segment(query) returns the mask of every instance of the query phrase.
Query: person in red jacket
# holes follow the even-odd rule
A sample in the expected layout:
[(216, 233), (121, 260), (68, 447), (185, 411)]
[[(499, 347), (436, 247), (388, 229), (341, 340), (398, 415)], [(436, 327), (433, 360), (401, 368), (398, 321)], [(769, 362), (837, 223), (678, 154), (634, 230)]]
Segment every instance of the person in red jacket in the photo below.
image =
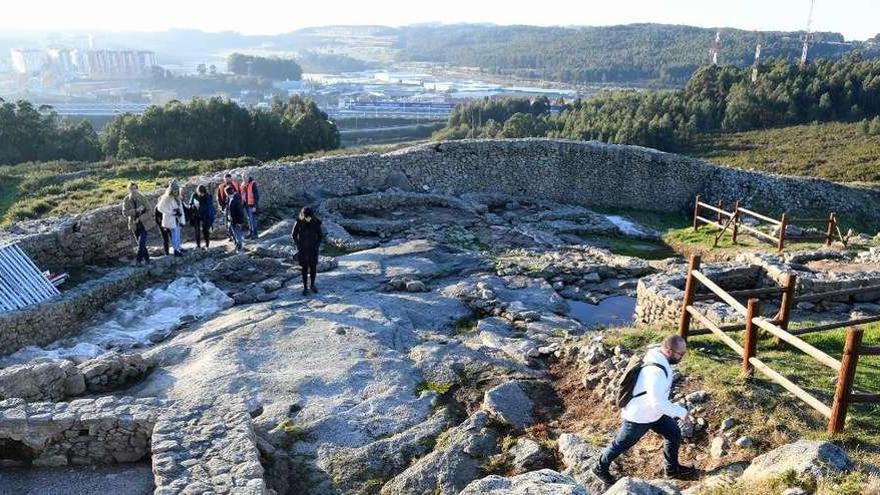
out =
[(256, 182), (253, 177), (242, 175), (242, 180), (239, 190), (248, 221), (249, 229), (249, 233), (246, 239), (257, 239), (258, 236), (256, 215), (259, 202), (259, 189)]

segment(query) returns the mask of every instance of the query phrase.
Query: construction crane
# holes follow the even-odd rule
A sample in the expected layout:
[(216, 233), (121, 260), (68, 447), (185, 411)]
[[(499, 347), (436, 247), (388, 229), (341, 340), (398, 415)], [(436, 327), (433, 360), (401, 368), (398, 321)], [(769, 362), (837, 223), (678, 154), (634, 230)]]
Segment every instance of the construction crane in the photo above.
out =
[(800, 62), (800, 64), (802, 67), (807, 64), (809, 47), (812, 41), (812, 27), (813, 13), (815, 4), (815, 0), (810, 0), (810, 5), (809, 12), (806, 30), (803, 39), (802, 52)]
[(718, 57), (720, 49), (720, 31), (717, 31), (713, 42), (712, 47), (710, 50), (711, 59), (712, 61), (712, 65), (718, 65)]
[(761, 50), (762, 44), (761, 40), (759, 40), (756, 45), (754, 60), (751, 73), (751, 82), (754, 83), (757, 81), (758, 74), (758, 70), (760, 61)]

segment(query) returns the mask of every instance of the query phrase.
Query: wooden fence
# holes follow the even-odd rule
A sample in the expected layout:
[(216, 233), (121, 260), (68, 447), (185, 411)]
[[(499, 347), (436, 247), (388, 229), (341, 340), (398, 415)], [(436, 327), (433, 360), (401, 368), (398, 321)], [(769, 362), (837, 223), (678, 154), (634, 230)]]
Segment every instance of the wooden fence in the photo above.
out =
[[(880, 403), (880, 394), (859, 393), (853, 391), (853, 383), (860, 356), (880, 356), (880, 347), (870, 347), (862, 344), (863, 332), (857, 325), (880, 321), (880, 315), (788, 331), (792, 307), (796, 302), (822, 299), (880, 290), (880, 286), (872, 286), (796, 296), (794, 292), (796, 279), (794, 275), (787, 276), (781, 288), (764, 288), (727, 292), (711, 280), (699, 270), (701, 259), (699, 255), (693, 255), (689, 263), (678, 333), (685, 339), (693, 335), (713, 334), (741, 357), (743, 374), (751, 377), (756, 369), (820, 413), (828, 419), (828, 433), (832, 435), (842, 431), (849, 406), (853, 403)], [(825, 404), (757, 358), (758, 328), (775, 337), (777, 344), (784, 342), (801, 351), (837, 373), (838, 378), (831, 406)], [(720, 299), (744, 317), (745, 323), (719, 326), (693, 305), (696, 300), (708, 298), (695, 294), (698, 283), (711, 292), (710, 297)], [(799, 338), (798, 335), (847, 327), (845, 346), (840, 361)], [(755, 296), (781, 294), (780, 309), (773, 320), (760, 316), (759, 301)], [(744, 330), (742, 345), (732, 338), (728, 332)], [(706, 327), (698, 329), (690, 329), (693, 319)], [(736, 298), (748, 297), (745, 306)]]
[[(720, 200), (714, 205), (700, 201), (701, 196), (697, 195), (695, 200), (693, 216), (693, 227), (695, 231), (699, 229), (700, 224), (706, 224), (715, 227), (719, 230), (714, 239), (713, 247), (717, 247), (719, 241), (729, 230), (734, 244), (736, 244), (740, 230), (760, 240), (772, 243), (779, 251), (783, 251), (787, 237), (787, 229), (789, 225), (808, 225), (821, 223), (825, 225), (826, 234), (800, 235), (795, 240), (802, 242), (811, 242), (824, 241), (826, 246), (830, 246), (834, 240), (838, 239), (846, 245), (848, 240), (841, 232), (837, 215), (832, 212), (827, 219), (805, 218), (791, 219), (784, 212), (778, 220), (741, 206), (738, 201), (734, 202), (732, 210), (728, 212), (724, 208), (724, 203)], [(756, 224), (752, 226), (744, 222), (743, 218), (750, 218)], [(768, 227), (773, 234), (761, 230), (762, 225)], [(709, 218), (703, 215), (702, 210), (708, 210), (713, 213), (708, 214)]]

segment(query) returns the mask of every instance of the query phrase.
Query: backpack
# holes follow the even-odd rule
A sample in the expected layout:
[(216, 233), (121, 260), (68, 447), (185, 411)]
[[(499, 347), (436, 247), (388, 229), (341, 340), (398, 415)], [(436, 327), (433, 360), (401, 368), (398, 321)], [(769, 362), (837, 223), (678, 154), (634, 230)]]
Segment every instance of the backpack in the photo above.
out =
[(638, 377), (642, 369), (649, 366), (655, 366), (659, 368), (663, 371), (664, 375), (668, 377), (668, 372), (661, 364), (652, 362), (645, 363), (641, 360), (630, 362), (625, 370), (618, 386), (616, 401), (617, 407), (621, 409), (625, 407), (632, 399), (647, 394), (647, 391), (643, 391), (637, 394), (633, 394)]

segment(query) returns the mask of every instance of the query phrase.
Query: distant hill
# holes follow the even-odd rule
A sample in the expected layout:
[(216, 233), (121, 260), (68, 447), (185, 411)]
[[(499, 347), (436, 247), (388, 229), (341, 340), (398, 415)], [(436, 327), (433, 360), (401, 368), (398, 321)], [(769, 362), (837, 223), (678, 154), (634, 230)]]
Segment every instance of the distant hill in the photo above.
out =
[[(96, 33), (96, 40), (104, 48), (134, 47), (156, 51), (162, 64), (221, 59), (232, 51), (268, 55), (273, 52), (302, 59), (315, 70), (354, 69), (405, 62), (425, 62), (460, 67), (476, 67), (491, 73), (574, 83), (647, 83), (682, 84), (701, 66), (709, 62), (709, 50), (717, 29), (678, 25), (638, 24), (597, 27), (578, 27), (500, 26), (488, 24), (428, 25), (396, 27), (376, 26), (331, 26), (306, 28), (283, 34), (251, 36), (232, 32), (211, 33), (183, 29), (146, 33), (120, 32)], [(756, 42), (762, 41), (762, 57), (796, 59), (800, 56), (802, 32), (756, 31), (721, 28), (720, 63), (745, 67), (752, 63)], [(853, 51), (861, 51), (867, 57), (880, 57), (880, 44), (876, 37), (870, 40), (846, 42), (840, 33), (816, 32), (810, 57), (835, 59)]]
[[(684, 83), (699, 66), (709, 62), (709, 51), (717, 29), (675, 25), (649, 24), (631, 24), (605, 27), (556, 27), (472, 25), (414, 26), (400, 28), (396, 45), (401, 60), (445, 63), (450, 65), (479, 67), (490, 72), (533, 78), (579, 83), (653, 81)], [(721, 28), (721, 46), (719, 63), (743, 67), (752, 64), (756, 42), (762, 41), (762, 57), (797, 59), (801, 54), (802, 32), (758, 32)], [(811, 58), (837, 58), (855, 50), (867, 51), (866, 56), (880, 56), (880, 47), (862, 42), (845, 42), (841, 33), (815, 33), (815, 41), (810, 53)]]

